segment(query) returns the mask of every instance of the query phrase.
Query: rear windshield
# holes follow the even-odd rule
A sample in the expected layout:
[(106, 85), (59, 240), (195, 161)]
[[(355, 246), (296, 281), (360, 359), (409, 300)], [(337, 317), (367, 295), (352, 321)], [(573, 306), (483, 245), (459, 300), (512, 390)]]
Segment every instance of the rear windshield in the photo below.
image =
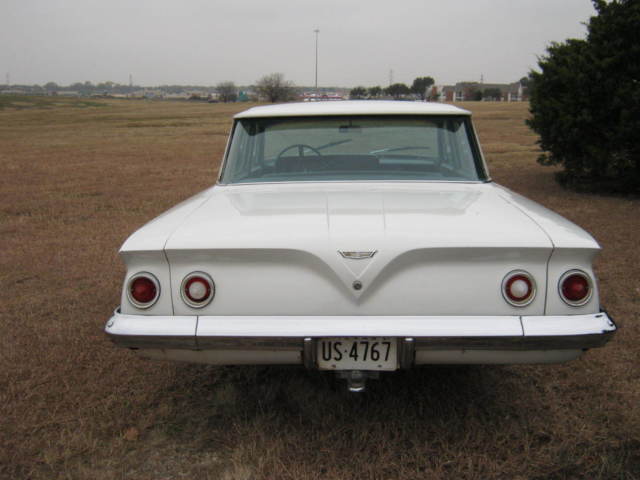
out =
[(481, 181), (485, 179), (479, 154), (471, 133), (469, 116), (432, 116), (408, 117), (396, 116), (367, 116), (260, 118), (241, 119), (236, 122), (228, 155), (221, 179), (223, 184), (269, 182), (388, 180), (474, 181)]

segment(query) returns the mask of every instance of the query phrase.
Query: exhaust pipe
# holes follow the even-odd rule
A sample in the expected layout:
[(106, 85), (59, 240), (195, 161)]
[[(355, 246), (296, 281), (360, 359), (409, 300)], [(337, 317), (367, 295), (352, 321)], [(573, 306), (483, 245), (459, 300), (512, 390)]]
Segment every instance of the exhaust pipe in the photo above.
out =
[(349, 392), (356, 393), (361, 393), (365, 391), (367, 379), (379, 379), (379, 372), (373, 371), (346, 370), (342, 371), (336, 372), (338, 378), (345, 379), (347, 383), (347, 388)]

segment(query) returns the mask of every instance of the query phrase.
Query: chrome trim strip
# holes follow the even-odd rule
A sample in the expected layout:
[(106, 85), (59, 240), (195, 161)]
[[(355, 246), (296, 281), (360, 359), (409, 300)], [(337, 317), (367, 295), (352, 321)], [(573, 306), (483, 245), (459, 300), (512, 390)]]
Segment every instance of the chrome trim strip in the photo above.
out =
[(346, 251), (338, 250), (338, 252), (343, 258), (356, 260), (372, 258), (377, 252), (377, 250), (369, 251)]
[[(416, 350), (450, 350), (454, 349), (473, 350), (537, 350), (582, 349), (596, 348), (605, 345), (614, 335), (614, 330), (600, 334), (518, 337), (509, 336), (499, 337), (426, 337), (406, 338), (399, 343), (400, 368), (407, 368), (412, 365)], [(310, 369), (315, 363), (315, 339), (308, 337), (214, 337), (198, 338), (197, 343), (194, 337), (122, 335), (108, 333), (109, 337), (116, 345), (131, 348), (184, 348), (196, 350), (218, 349), (231, 350), (279, 350), (302, 351), (304, 355), (304, 364)]]
[(352, 183), (357, 184), (368, 184), (366, 183), (383, 184), (395, 183), (398, 184), (414, 184), (434, 183), (438, 184), (443, 183), (466, 184), (484, 184), (492, 181), (491, 179), (485, 180), (394, 180), (390, 179), (386, 180), (379, 180), (370, 179), (366, 180), (308, 180), (286, 181), (244, 182), (224, 183), (216, 182), (215, 186), (226, 187), (231, 187), (251, 185), (295, 185), (304, 184), (306, 185), (315, 183), (322, 184), (348, 184)]
[(196, 350), (198, 349), (195, 341), (195, 337), (187, 336), (170, 336), (130, 335), (122, 335), (106, 332), (110, 339), (115, 345), (122, 347), (136, 349), (154, 349), (158, 348), (163, 349), (181, 349)]
[(399, 368), (404, 369), (408, 369), (412, 367), (415, 361), (415, 340), (412, 338), (405, 338), (398, 343), (399, 353), (398, 352), (399, 359)]
[(317, 366), (317, 342), (312, 338), (308, 337), (303, 339), (303, 363), (306, 368), (311, 369), (315, 369)]
[(515, 337), (442, 337), (416, 338), (416, 349), (425, 350), (449, 350), (453, 349), (476, 350), (546, 350), (569, 349), (585, 349), (601, 347), (609, 341), (615, 332), (611, 331), (598, 334), (572, 335)]
[[(401, 367), (412, 364), (416, 350), (537, 350), (582, 349), (601, 347), (611, 339), (618, 328), (605, 311), (595, 314), (571, 316), (521, 317), (523, 321), (534, 320), (521, 335), (497, 335), (481, 336), (457, 335), (425, 336), (386, 335), (401, 339), (399, 343), (399, 359)], [(252, 335), (197, 335), (195, 329), (196, 316), (186, 317), (160, 316), (122, 315), (118, 309), (107, 323), (104, 331), (116, 345), (131, 348), (169, 348), (199, 350), (215, 349), (238, 350), (279, 350), (298, 351), (304, 354), (305, 365), (315, 365), (316, 357), (315, 338), (347, 337), (352, 336), (375, 336), (373, 331), (357, 335), (338, 334), (334, 335)], [(575, 326), (561, 324), (563, 319), (568, 320), (581, 319), (580, 323), (592, 323), (587, 333), (575, 334)], [(525, 334), (527, 329), (532, 331), (530, 335)]]
[(212, 336), (203, 337), (199, 336), (196, 340), (198, 349), (237, 349), (242, 350), (247, 349), (270, 350), (288, 350), (303, 351), (305, 347), (305, 337), (234, 337)]

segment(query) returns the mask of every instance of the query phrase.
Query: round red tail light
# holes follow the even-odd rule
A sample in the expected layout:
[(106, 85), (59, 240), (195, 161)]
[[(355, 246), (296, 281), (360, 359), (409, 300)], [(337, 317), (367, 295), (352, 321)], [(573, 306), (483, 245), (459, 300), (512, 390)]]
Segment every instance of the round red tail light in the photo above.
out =
[(581, 306), (586, 304), (591, 298), (593, 289), (590, 277), (584, 272), (577, 270), (572, 270), (563, 275), (559, 283), (559, 293), (564, 302), (571, 306)]
[(513, 271), (506, 275), (502, 283), (502, 290), (503, 296), (508, 303), (514, 306), (523, 307), (531, 303), (535, 297), (536, 289), (535, 282), (532, 276), (528, 273), (524, 271)]
[(127, 292), (128, 297), (131, 303), (137, 307), (143, 309), (151, 307), (156, 301), (159, 296), (160, 288), (158, 281), (154, 276), (146, 272), (142, 273), (139, 273), (131, 277), (128, 283)]
[(181, 294), (183, 301), (193, 308), (201, 308), (210, 303), (215, 293), (215, 286), (213, 281), (210, 276), (202, 272), (192, 272), (183, 279), (181, 287)]

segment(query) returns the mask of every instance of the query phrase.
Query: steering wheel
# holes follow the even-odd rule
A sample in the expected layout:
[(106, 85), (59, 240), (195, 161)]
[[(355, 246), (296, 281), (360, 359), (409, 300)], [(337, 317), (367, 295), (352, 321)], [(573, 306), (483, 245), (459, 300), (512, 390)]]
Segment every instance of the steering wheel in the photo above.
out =
[(315, 154), (320, 157), (322, 156), (321, 152), (317, 149), (307, 144), (293, 144), (283, 149), (277, 156), (278, 159), (282, 157), (284, 153), (297, 147), (299, 157), (304, 157), (304, 150), (307, 149), (311, 150)]

